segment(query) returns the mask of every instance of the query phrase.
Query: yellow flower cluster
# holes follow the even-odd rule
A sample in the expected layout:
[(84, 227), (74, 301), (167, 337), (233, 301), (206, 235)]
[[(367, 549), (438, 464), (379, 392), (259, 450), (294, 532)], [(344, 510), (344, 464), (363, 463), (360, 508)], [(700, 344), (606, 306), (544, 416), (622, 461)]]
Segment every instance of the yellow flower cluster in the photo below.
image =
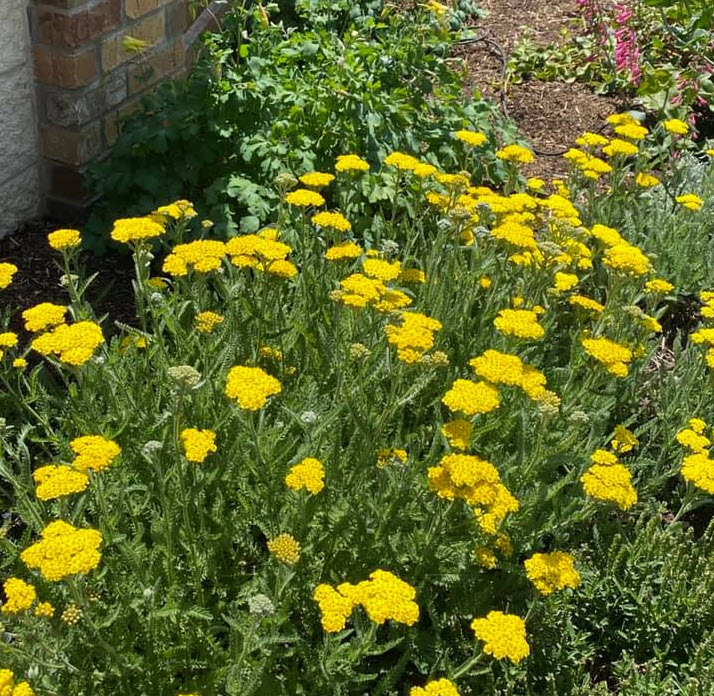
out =
[(77, 455), (71, 465), (76, 469), (83, 472), (90, 470), (96, 472), (100, 472), (106, 470), (121, 452), (120, 447), (113, 441), (97, 435), (81, 436), (75, 439), (70, 442), (70, 447)]
[(650, 261), (644, 253), (637, 247), (631, 244), (623, 243), (607, 248), (604, 253), (604, 264), (617, 272), (637, 276), (644, 275), (648, 273), (652, 270)]
[(659, 179), (655, 176), (651, 174), (641, 172), (637, 174), (635, 181), (639, 187), (646, 188), (651, 188), (657, 186), (661, 183)]
[(533, 162), (534, 158), (533, 152), (529, 148), (514, 144), (510, 144), (496, 151), (496, 157), (504, 161), (515, 163), (526, 164)]
[(676, 436), (679, 443), (690, 452), (683, 459), (681, 472), (683, 477), (700, 489), (710, 494), (714, 494), (714, 460), (710, 458), (711, 440), (704, 435), (707, 423), (700, 419), (694, 418), (689, 420), (689, 428), (680, 431)]
[(14, 264), (4, 262), (0, 262), (0, 290), (6, 288), (10, 285), (15, 274), (17, 273), (18, 269)]
[(298, 189), (286, 195), (286, 202), (295, 206), (305, 208), (313, 206), (318, 207), (324, 205), (325, 199), (319, 193), (306, 189)]
[(604, 337), (590, 338), (581, 338), (581, 340), (584, 350), (592, 357), (605, 366), (606, 370), (610, 373), (618, 377), (625, 377), (629, 373), (629, 369), (628, 365), (632, 359), (633, 355), (630, 349), (616, 342)]
[(99, 531), (91, 529), (78, 529), (63, 520), (56, 520), (47, 525), (41, 535), (41, 539), (23, 551), (20, 557), (29, 568), (38, 569), (46, 581), (57, 581), (76, 574), (86, 574), (97, 566), (101, 558), (99, 547), (102, 542), (102, 536)]
[(162, 268), (164, 272), (176, 277), (186, 276), (191, 268), (199, 273), (206, 273), (217, 270), (221, 267), (222, 260), (226, 252), (226, 245), (222, 242), (215, 240), (197, 240), (192, 242), (175, 246), (170, 254), (165, 258)]
[(333, 174), (320, 172), (310, 172), (299, 177), (300, 182), (307, 186), (315, 188), (322, 188), (328, 186), (335, 178)]
[(586, 494), (598, 500), (614, 503), (623, 510), (627, 510), (637, 502), (637, 494), (631, 482), (631, 475), (629, 470), (619, 462), (616, 456), (604, 450), (596, 450), (591, 457), (592, 464), (580, 479)]
[(293, 490), (298, 491), (304, 489), (314, 495), (323, 490), (325, 473), (323, 464), (317, 459), (308, 457), (292, 467), (285, 478), (286, 485)]
[(84, 364), (91, 358), (95, 351), (104, 341), (102, 331), (99, 325), (91, 321), (81, 321), (74, 324), (62, 324), (33, 340), (31, 344), (32, 349), (46, 356), (52, 354), (58, 357), (59, 361), (72, 365), (79, 366)]
[(292, 250), (290, 246), (273, 238), (273, 232), (270, 228), (258, 234), (245, 235), (232, 238), (226, 244), (226, 251), (230, 257), (231, 263), (240, 268), (251, 268), (267, 272), (280, 277), (292, 277), (297, 274), (297, 268), (285, 258)]
[(621, 156), (625, 157), (637, 155), (639, 151), (638, 146), (624, 140), (617, 138), (610, 140), (610, 143), (602, 148), (602, 152), (609, 157), (616, 157)]
[(267, 546), (270, 553), (279, 561), (290, 566), (294, 565), (300, 560), (301, 554), (301, 548), (299, 543), (291, 534), (283, 533), (267, 542)]
[(472, 621), (471, 627), (477, 638), (485, 643), (483, 650), (487, 654), (491, 655), (498, 660), (506, 658), (516, 664), (529, 655), (530, 647), (527, 641), (525, 621), (516, 615), (506, 614), (500, 611), (492, 611), (484, 618), (477, 618)]
[(500, 404), (500, 398), (498, 389), (489, 383), (483, 382), (474, 382), (463, 379), (457, 379), (441, 400), (452, 412), (460, 412), (468, 416), (494, 411)]
[(575, 570), (573, 556), (564, 552), (557, 551), (548, 553), (536, 553), (524, 562), (527, 576), (541, 594), (547, 595), (567, 587), (574, 588), (578, 587), (580, 583), (580, 574)]
[[(381, 279), (358, 273), (354, 273), (340, 281), (341, 289), (331, 293), (331, 297), (348, 306), (358, 308), (371, 306), (380, 312), (389, 312), (409, 306), (412, 301), (406, 294), (401, 291), (388, 287)], [(401, 266), (377, 259), (366, 259), (365, 264), (369, 261), (378, 262), (367, 265), (370, 272), (388, 276), (399, 277)]]
[(460, 419), (447, 422), (442, 426), (441, 431), (444, 436), (452, 448), (463, 451), (468, 449), (473, 431), (473, 425), (468, 421)]
[(636, 123), (628, 123), (615, 126), (614, 130), (616, 134), (629, 139), (637, 141), (643, 139), (647, 136), (648, 132), (647, 128)]
[(382, 448), (377, 453), (377, 468), (382, 469), (396, 464), (401, 465), (406, 464), (408, 457), (406, 450), (395, 448)]
[(328, 228), (342, 232), (346, 232), (352, 229), (351, 223), (346, 219), (342, 213), (338, 212), (333, 212), (323, 211), (313, 216), (311, 219), (314, 224), (319, 227)]
[(598, 180), (602, 175), (612, 172), (612, 167), (607, 162), (593, 155), (578, 149), (572, 148), (565, 153), (564, 158), (574, 163), (587, 179)]
[(175, 220), (192, 219), (198, 215), (193, 205), (189, 200), (181, 199), (167, 205), (159, 207), (151, 213), (150, 218), (161, 225), (170, 220)]
[(408, 364), (419, 363), (424, 357), (425, 353), (434, 347), (434, 333), (442, 328), (442, 324), (437, 320), (415, 312), (404, 312), (400, 314), (401, 326), (391, 324), (384, 327), (388, 343), (396, 348), (399, 360)]
[(209, 311), (205, 311), (197, 314), (195, 318), (196, 330), (202, 333), (210, 333), (219, 325), (224, 321), (224, 317), (222, 315)]
[(521, 309), (505, 309), (500, 311), (493, 323), (496, 328), (506, 335), (524, 339), (540, 340), (545, 334), (545, 330), (538, 321), (538, 315), (535, 310)]
[(216, 440), (216, 433), (210, 430), (202, 429), (189, 428), (183, 430), (180, 435), (181, 442), (183, 446), (186, 459), (191, 462), (202, 463), (210, 453), (217, 451)]
[(484, 144), (488, 139), (484, 133), (465, 130), (460, 130), (455, 133), (455, 137), (465, 143), (473, 147), (477, 147)]
[(259, 410), (264, 407), (269, 397), (280, 393), (282, 388), (279, 381), (258, 367), (235, 366), (228, 372), (225, 392), (227, 397), (236, 401), (242, 409), (252, 411)]
[(356, 607), (361, 606), (373, 622), (380, 625), (391, 620), (411, 626), (419, 619), (419, 607), (414, 601), (416, 594), (414, 588), (388, 571), (378, 569), (370, 574), (370, 578), (355, 585), (348, 583), (342, 583), (336, 589), (326, 584), (318, 585), (314, 592), (313, 597), (317, 602), (321, 612), (321, 623), (326, 632), (338, 632), (344, 628), (346, 621)]
[(684, 135), (688, 134), (689, 130), (689, 125), (685, 122), (678, 119), (670, 119), (663, 122), (663, 126), (667, 132), (677, 135)]
[(541, 400), (547, 393), (545, 376), (535, 368), (525, 365), (518, 356), (507, 354), (489, 348), (483, 354), (472, 359), (470, 364), (476, 375), (495, 385), (519, 386), (532, 400)]
[(694, 194), (688, 193), (676, 197), (676, 202), (688, 209), (695, 211), (697, 211), (701, 209), (703, 205), (703, 201), (698, 195)]
[(429, 487), (440, 497), (450, 500), (462, 499), (472, 506), (480, 526), (488, 533), (495, 534), (498, 527), (508, 513), (518, 511), (519, 503), (502, 483), (498, 472), (493, 464), (476, 456), (463, 454), (447, 454), (441, 460), (438, 466), (428, 468)]
[(111, 234), (111, 238), (115, 241), (128, 244), (132, 242), (138, 242), (160, 236), (165, 230), (164, 226), (147, 216), (121, 219), (115, 221)]
[(618, 424), (615, 428), (614, 435), (611, 445), (612, 448), (615, 452), (623, 454), (631, 451), (639, 445), (639, 441), (633, 433), (622, 424)]
[(37, 597), (35, 587), (16, 577), (9, 577), (3, 585), (6, 599), (0, 610), (5, 614), (17, 614), (29, 609), (35, 601)]
[(339, 155), (335, 165), (335, 170), (339, 172), (365, 171), (369, 171), (369, 164), (362, 158), (355, 154)]
[(45, 302), (23, 311), (22, 316), (25, 321), (25, 330), (32, 332), (39, 332), (51, 327), (64, 323), (65, 316), (69, 307)]
[(40, 602), (36, 607), (33, 613), (36, 617), (41, 618), (52, 618), (55, 613), (55, 608), (51, 603), (47, 602)]
[(36, 494), (39, 499), (44, 501), (54, 499), (84, 491), (89, 483), (89, 478), (86, 473), (67, 465), (48, 465), (36, 469), (33, 473), (33, 478), (36, 484)]
[(364, 251), (357, 243), (350, 241), (346, 241), (331, 247), (326, 251), (325, 256), (326, 260), (336, 261), (348, 259), (355, 259), (360, 257)]
[(11, 348), (16, 346), (18, 342), (17, 334), (13, 332), (4, 332), (0, 334), (0, 361), (4, 357), (4, 353), (3, 348)]
[(61, 229), (48, 234), (48, 242), (50, 247), (60, 251), (76, 247), (81, 243), (81, 236), (79, 231), (74, 229)]
[(414, 687), (409, 691), (409, 696), (460, 696), (459, 692), (453, 682), (445, 678), (443, 678), (429, 682), (423, 687)]
[(0, 669), (0, 696), (35, 696), (35, 692), (26, 681), (15, 683), (15, 675), (10, 669)]

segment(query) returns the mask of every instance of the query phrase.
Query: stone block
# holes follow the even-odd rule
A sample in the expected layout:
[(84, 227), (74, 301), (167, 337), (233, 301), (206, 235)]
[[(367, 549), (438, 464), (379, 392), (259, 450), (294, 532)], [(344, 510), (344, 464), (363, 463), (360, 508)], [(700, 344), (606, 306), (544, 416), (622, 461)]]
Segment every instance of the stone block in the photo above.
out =
[(102, 42), (101, 48), (102, 70), (106, 72), (110, 71), (133, 58), (140, 60), (141, 58), (124, 50), (122, 42), (127, 36), (147, 42), (150, 46), (146, 51), (150, 51), (151, 47), (161, 44), (164, 39), (164, 15), (160, 11), (131, 24)]
[(100, 122), (96, 121), (78, 130), (73, 130), (48, 124), (40, 124), (40, 151), (45, 158), (69, 165), (80, 166), (86, 164), (101, 152), (102, 146)]
[(145, 60), (130, 67), (128, 73), (128, 83), (130, 96), (139, 93), (180, 69), (185, 65), (185, 53), (181, 38), (160, 48), (152, 55)]
[(37, 31), (41, 42), (48, 45), (66, 48), (75, 48), (83, 45), (119, 26), (121, 19), (121, 0), (100, 0), (93, 4), (81, 7), (70, 12), (42, 7), (37, 9), (36, 16)]
[(46, 46), (33, 46), (33, 52), (35, 75), (38, 81), (43, 84), (69, 88), (78, 88), (92, 83), (98, 76), (96, 48), (92, 46), (75, 52), (65, 53)]
[(25, 169), (37, 158), (37, 138), (35, 129), (34, 106), (34, 85), (29, 66), (19, 66), (15, 70), (0, 77), (0, 180), (4, 180)]
[(25, 12), (25, 0), (0, 0), (0, 73), (12, 69), (28, 60), (28, 46), (29, 38)]
[(62, 127), (77, 128), (96, 119), (125, 100), (127, 95), (126, 75), (124, 71), (116, 71), (100, 81), (99, 85), (94, 85), (86, 90), (81, 91), (45, 90), (43, 97), (44, 107), (43, 111), (45, 119), (51, 123)]
[(0, 217), (0, 237), (13, 232), (20, 223), (36, 216), (40, 213), (41, 202), (38, 167), (35, 163), (0, 184), (0, 199), (3, 203), (3, 213)]

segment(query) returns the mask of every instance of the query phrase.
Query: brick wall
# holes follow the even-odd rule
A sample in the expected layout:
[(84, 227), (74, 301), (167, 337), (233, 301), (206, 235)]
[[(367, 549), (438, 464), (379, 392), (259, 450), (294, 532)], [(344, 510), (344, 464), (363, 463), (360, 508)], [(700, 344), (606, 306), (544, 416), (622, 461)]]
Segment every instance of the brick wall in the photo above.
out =
[(34, 109), (34, 86), (26, 8), (27, 0), (0, 0), (0, 200), (2, 207), (0, 218), (0, 236), (13, 231), (19, 222), (32, 217), (39, 211), (40, 205), (39, 171), (37, 149), (37, 134)]
[[(30, 0), (30, 8), (35, 78), (37, 86), (37, 111), (42, 184), (50, 212), (60, 213), (83, 207), (90, 201), (83, 187), (83, 174), (90, 161), (106, 152), (116, 139), (118, 131), (118, 119), (135, 108), (142, 95), (159, 81), (184, 75), (187, 67), (187, 58), (182, 39), (189, 23), (188, 0)], [(123, 41), (127, 36), (144, 41), (149, 45), (141, 54), (125, 52)]]

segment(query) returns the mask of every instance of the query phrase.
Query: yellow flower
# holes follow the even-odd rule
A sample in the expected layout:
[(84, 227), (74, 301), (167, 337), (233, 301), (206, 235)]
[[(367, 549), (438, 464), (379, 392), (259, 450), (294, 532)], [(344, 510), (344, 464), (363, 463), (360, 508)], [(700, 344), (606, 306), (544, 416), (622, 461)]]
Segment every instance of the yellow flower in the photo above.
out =
[(537, 250), (537, 245), (534, 232), (531, 228), (513, 221), (506, 221), (494, 227), (489, 233), (494, 239), (502, 240), (518, 248), (533, 251)]
[(61, 520), (55, 520), (47, 525), (41, 535), (41, 539), (26, 549), (21, 554), (21, 559), (30, 569), (39, 569), (46, 581), (57, 581), (76, 574), (86, 574), (97, 566), (101, 558), (99, 547), (103, 540), (100, 532), (92, 529), (77, 529), (70, 524)]
[(473, 425), (468, 421), (462, 419), (458, 419), (446, 423), (442, 426), (441, 431), (444, 436), (452, 447), (459, 450), (467, 450), (473, 430)]
[(465, 143), (473, 147), (477, 147), (483, 144), (488, 140), (485, 134), (480, 132), (475, 132), (467, 130), (460, 130), (455, 133), (455, 137)]
[(184, 450), (186, 459), (191, 462), (202, 463), (210, 453), (217, 451), (216, 440), (216, 433), (210, 430), (189, 428), (182, 431), (180, 437)]
[(684, 194), (676, 197), (676, 201), (684, 207), (691, 210), (696, 211), (700, 210), (703, 206), (703, 202), (701, 198), (695, 194)]
[(479, 286), (483, 289), (489, 289), (492, 285), (492, 280), (487, 276), (481, 276), (478, 281), (479, 282)]
[(563, 292), (571, 289), (577, 285), (579, 281), (578, 275), (560, 272), (556, 272), (554, 279), (555, 283), (554, 286), (558, 292)]
[(301, 552), (301, 548), (299, 543), (291, 534), (283, 533), (272, 539), (267, 542), (269, 552), (279, 561), (289, 566), (295, 565), (300, 560)]
[(469, 380), (457, 379), (442, 399), (443, 403), (452, 411), (458, 411), (470, 416), (495, 410), (500, 404), (500, 396), (497, 388), (485, 382), (475, 383)]
[(6, 601), (1, 608), (2, 613), (9, 614), (16, 614), (25, 611), (31, 607), (36, 598), (36, 591), (34, 586), (16, 577), (10, 577), (5, 582), (3, 587), (6, 597)]
[(600, 313), (604, 310), (604, 306), (596, 301), (588, 297), (576, 294), (568, 298), (569, 305), (588, 311), (591, 311), (596, 313)]
[(423, 687), (414, 687), (409, 691), (409, 696), (460, 696), (460, 695), (455, 685), (448, 679), (443, 678), (428, 683)]
[(600, 224), (595, 224), (590, 231), (591, 235), (608, 247), (627, 244), (617, 230)]
[(401, 263), (398, 261), (390, 262), (385, 260), (374, 258), (364, 259), (363, 266), (364, 273), (369, 277), (378, 279), (382, 281), (388, 281), (396, 279), (401, 274)]
[(639, 172), (636, 177), (636, 183), (641, 187), (646, 188), (658, 186), (662, 182), (655, 176), (650, 174)]
[(121, 452), (120, 447), (113, 441), (96, 435), (78, 437), (70, 442), (70, 447), (77, 455), (72, 464), (75, 469), (84, 472), (88, 470), (92, 470), (96, 472), (100, 472), (108, 468)]
[(55, 354), (61, 362), (77, 366), (82, 365), (89, 361), (96, 349), (105, 341), (101, 329), (96, 323), (89, 321), (82, 321), (71, 325), (61, 324), (51, 331), (40, 336), (32, 341), (31, 348), (43, 355)]
[(688, 134), (689, 130), (689, 125), (686, 123), (678, 119), (669, 119), (671, 120), (663, 121), (663, 125), (666, 131), (673, 134), (678, 135), (684, 135)]
[(475, 559), (480, 566), (489, 570), (494, 569), (497, 564), (497, 558), (494, 552), (489, 548), (482, 546), (475, 549), (474, 554)]
[(516, 144), (510, 144), (496, 151), (496, 157), (504, 161), (525, 164), (531, 163), (534, 159), (534, 154), (530, 149)]
[(14, 264), (2, 262), (0, 264), (0, 290), (8, 287), (11, 283), (14, 275), (17, 273), (18, 269)]
[(39, 332), (51, 327), (56, 326), (63, 323), (69, 307), (48, 303), (42, 303), (23, 311), (22, 316), (25, 321), (25, 330), (33, 332)]
[(416, 268), (411, 268), (409, 269), (403, 269), (400, 274), (399, 279), (402, 283), (409, 284), (424, 284), (426, 281), (425, 273), (421, 270)]
[(210, 333), (219, 325), (224, 321), (224, 317), (219, 314), (209, 311), (205, 311), (197, 314), (195, 318), (196, 326), (196, 330), (202, 333)]
[(691, 429), (685, 429), (677, 433), (676, 438), (677, 442), (684, 447), (695, 453), (701, 453), (708, 449), (712, 444), (708, 437), (703, 435), (704, 428), (700, 427), (702, 422), (698, 419), (692, 419), (696, 422), (693, 426), (690, 420)]
[(163, 225), (168, 220), (173, 220), (192, 219), (198, 215), (192, 203), (187, 200), (182, 199), (165, 206), (161, 206), (152, 212), (150, 217), (156, 222)]
[(426, 351), (430, 350), (434, 345), (434, 333), (442, 328), (441, 323), (437, 320), (415, 312), (405, 312), (400, 315), (401, 326), (387, 325), (384, 330), (389, 344), (397, 348), (398, 359), (411, 364), (420, 361)]
[(344, 629), (347, 620), (353, 611), (355, 604), (349, 597), (343, 595), (337, 590), (326, 584), (320, 584), (316, 588), (313, 594), (313, 598), (318, 604), (321, 614), (321, 623), (325, 631), (329, 633), (335, 633)]
[(691, 454), (684, 458), (682, 468), (682, 474), (684, 478), (692, 483), (697, 487), (710, 494), (714, 494), (714, 460), (710, 459), (708, 451), (704, 451)]
[(637, 494), (631, 483), (631, 475), (629, 471), (624, 465), (618, 463), (609, 465), (594, 464), (586, 471), (580, 479), (583, 485), (586, 494), (598, 500), (614, 503), (623, 510), (627, 510), (637, 502)]
[(619, 114), (613, 114), (607, 117), (606, 121), (610, 124), (614, 126), (625, 125), (634, 125), (638, 124), (638, 121), (628, 113), (621, 113)]
[(701, 419), (697, 418), (692, 418), (688, 421), (688, 425), (698, 434), (702, 434), (705, 430), (707, 426), (706, 422)]
[(385, 158), (384, 163), (389, 166), (393, 166), (399, 170), (412, 171), (421, 164), (417, 158), (400, 152), (393, 152)]
[(537, 553), (524, 562), (527, 576), (541, 594), (547, 595), (567, 587), (574, 588), (578, 587), (580, 583), (580, 577), (574, 566), (574, 559), (569, 553), (557, 551), (549, 553)]
[(40, 602), (36, 607), (33, 613), (35, 617), (42, 618), (52, 618), (55, 613), (55, 608), (51, 603), (47, 602)]
[(646, 137), (648, 133), (647, 128), (637, 124), (628, 123), (616, 126), (614, 129), (615, 133), (631, 140), (640, 140)]
[(12, 696), (35, 696), (35, 692), (30, 686), (28, 682), (24, 681), (17, 684), (14, 688), (12, 692)]
[(576, 144), (582, 147), (600, 147), (608, 144), (608, 139), (600, 134), (590, 132), (586, 132), (576, 139)]
[(337, 587), (338, 594), (348, 599), (353, 606), (362, 606), (372, 622), (380, 625), (390, 620), (411, 626), (419, 619), (419, 606), (413, 601), (416, 595), (414, 588), (388, 571), (378, 569), (370, 574), (370, 579), (354, 585), (343, 583)]
[(622, 453), (626, 453), (631, 451), (639, 445), (639, 441), (635, 435), (631, 431), (621, 424), (615, 426), (614, 437), (611, 443), (612, 448), (615, 452)]
[(304, 489), (315, 495), (324, 489), (324, 482), (325, 472), (323, 464), (318, 460), (314, 458), (305, 458), (299, 463), (293, 466), (285, 478), (286, 485), (293, 490), (298, 491)]
[(165, 259), (162, 267), (162, 271), (173, 276), (185, 276), (191, 268), (200, 273), (206, 273), (217, 270), (221, 267), (222, 261), (226, 253), (226, 245), (222, 242), (215, 240), (197, 240), (190, 243), (177, 245)]
[(325, 200), (319, 193), (306, 189), (298, 189), (286, 195), (286, 202), (292, 205), (305, 208), (312, 206), (317, 207), (324, 205)]
[(115, 221), (111, 234), (111, 238), (116, 241), (123, 243), (129, 243), (157, 237), (164, 233), (165, 229), (163, 225), (158, 223), (147, 216), (148, 217), (140, 217), (120, 219)]
[(338, 212), (330, 212), (325, 211), (318, 213), (312, 217), (312, 222), (319, 227), (329, 228), (344, 232), (351, 230), (352, 227), (350, 222), (346, 219), (342, 213)]
[(406, 450), (397, 448), (383, 448), (378, 451), (376, 464), (379, 469), (385, 468), (392, 465), (402, 465), (406, 463), (408, 458)]
[(317, 188), (322, 188), (328, 186), (335, 178), (333, 174), (318, 172), (310, 172), (299, 177), (300, 182), (307, 186)]
[(607, 248), (604, 253), (604, 264), (616, 271), (635, 276), (643, 275), (651, 271), (651, 264), (648, 258), (638, 247), (625, 243)]
[(0, 348), (8, 348), (16, 346), (18, 342), (18, 335), (13, 332), (7, 332), (3, 333), (0, 333)]
[(516, 664), (529, 655), (530, 648), (526, 638), (526, 629), (524, 620), (515, 615), (506, 614), (500, 611), (490, 611), (486, 617), (472, 620), (471, 627), (478, 639), (484, 641), (484, 652), (499, 660), (506, 658)]
[(615, 138), (607, 145), (602, 148), (603, 153), (610, 157), (625, 156), (630, 156), (635, 155), (639, 152), (639, 148), (630, 142)]
[(80, 232), (78, 230), (70, 229), (63, 229), (50, 233), (48, 236), (48, 242), (51, 248), (58, 250), (62, 250), (72, 248), (78, 246), (81, 242)]
[(281, 393), (281, 383), (259, 367), (235, 366), (228, 372), (225, 393), (231, 399), (235, 400), (243, 410), (259, 410), (264, 407), (269, 397)]
[(674, 286), (670, 283), (665, 280), (656, 278), (649, 281), (645, 284), (645, 289), (650, 292), (655, 293), (662, 294), (667, 293), (673, 290)]
[(13, 367), (19, 370), (20, 370), (24, 369), (27, 365), (28, 364), (26, 359), (22, 358), (17, 358), (12, 363)]
[(369, 170), (369, 164), (365, 160), (354, 154), (350, 154), (346, 155), (341, 155), (337, 157), (335, 168), (336, 171), (341, 172), (361, 171), (363, 172)]
[(54, 499), (84, 491), (89, 484), (89, 479), (86, 473), (66, 465), (48, 465), (36, 469), (33, 473), (33, 479), (37, 485), (36, 494), (39, 499), (44, 501)]
[(494, 321), (494, 325), (498, 330), (507, 335), (525, 339), (540, 340), (545, 334), (545, 330), (538, 322), (538, 318), (536, 312), (532, 310), (514, 309), (505, 309), (500, 311), (498, 316)]
[(583, 338), (581, 342), (586, 352), (606, 367), (609, 372), (619, 377), (625, 377), (628, 373), (628, 364), (632, 359), (632, 352), (629, 348), (604, 337), (596, 338)]

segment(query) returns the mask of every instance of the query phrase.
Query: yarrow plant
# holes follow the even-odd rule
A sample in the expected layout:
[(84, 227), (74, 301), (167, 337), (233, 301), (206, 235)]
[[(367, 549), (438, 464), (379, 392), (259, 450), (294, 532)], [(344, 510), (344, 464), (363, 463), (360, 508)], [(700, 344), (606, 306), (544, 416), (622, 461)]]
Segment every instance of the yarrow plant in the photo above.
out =
[[(711, 432), (714, 296), (707, 283), (714, 266), (706, 236), (714, 177), (683, 158), (666, 159), (674, 123), (646, 127), (619, 113), (597, 134), (582, 134), (569, 156), (567, 181), (528, 180), (523, 172), (534, 153), (507, 141), (497, 152), (508, 179), (500, 190), (480, 169), (483, 133), (461, 123), (447, 138), (462, 164), (446, 171), (423, 150), (389, 152), (378, 164), (347, 148), (317, 170), (309, 162), (276, 181), (276, 203), (267, 226), (220, 240), (194, 204), (182, 198), (116, 221), (114, 237), (134, 259), (135, 322), (114, 325), (97, 314), (88, 299), (74, 230), (51, 233), (47, 243), (77, 281), (61, 287), (66, 300), (40, 303), (6, 317), (0, 335), (0, 470), (9, 510), (0, 523), (0, 562), (3, 574), (0, 689), (13, 696), (67, 694), (167, 696), (346, 695), (465, 696), (472, 693), (577, 694), (606, 674), (635, 695), (651, 667), (654, 685), (710, 683), (711, 645), (714, 525), (706, 529), (714, 485)], [(368, 223), (353, 214), (369, 198), (373, 216)], [(20, 271), (0, 266), (6, 288)], [(686, 263), (672, 255), (681, 242)], [(436, 22), (447, 15), (431, 4)]]

